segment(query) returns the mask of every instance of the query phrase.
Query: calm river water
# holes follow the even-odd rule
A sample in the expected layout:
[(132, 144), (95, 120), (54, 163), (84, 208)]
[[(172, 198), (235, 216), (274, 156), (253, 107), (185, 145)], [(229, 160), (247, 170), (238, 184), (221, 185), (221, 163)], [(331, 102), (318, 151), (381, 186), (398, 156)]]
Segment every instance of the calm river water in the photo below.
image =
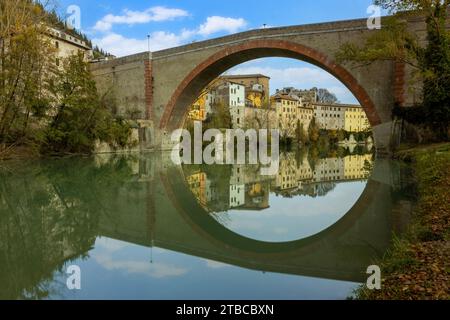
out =
[[(391, 243), (393, 232), (400, 232), (408, 220), (409, 195), (408, 172), (397, 163), (376, 158), (370, 153), (359, 152), (351, 154), (347, 152), (320, 154), (306, 150), (300, 153), (284, 152), (280, 155), (280, 170), (275, 176), (261, 176), (257, 166), (176, 166), (170, 160), (170, 154), (161, 153), (137, 155), (105, 155), (36, 161), (0, 163), (0, 299), (346, 299), (356, 287), (367, 280), (366, 270), (373, 260), (383, 255)], [(71, 265), (80, 271), (80, 290), (70, 290), (66, 283), (73, 281)]]

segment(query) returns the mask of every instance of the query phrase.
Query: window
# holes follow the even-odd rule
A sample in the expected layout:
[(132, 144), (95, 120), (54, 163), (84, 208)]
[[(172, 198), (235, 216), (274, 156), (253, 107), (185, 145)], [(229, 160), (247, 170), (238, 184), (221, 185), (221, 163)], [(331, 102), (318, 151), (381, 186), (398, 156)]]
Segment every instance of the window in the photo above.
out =
[(57, 40), (55, 43), (55, 46), (58, 50), (59, 46), (59, 42)]

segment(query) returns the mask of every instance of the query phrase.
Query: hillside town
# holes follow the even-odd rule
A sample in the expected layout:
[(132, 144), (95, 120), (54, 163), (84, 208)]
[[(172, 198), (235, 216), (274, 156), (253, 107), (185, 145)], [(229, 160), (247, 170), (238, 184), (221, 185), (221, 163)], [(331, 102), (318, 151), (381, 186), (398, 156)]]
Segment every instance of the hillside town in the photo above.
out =
[(308, 136), (310, 127), (313, 121), (319, 130), (334, 131), (344, 131), (350, 133), (368, 132), (370, 128), (369, 121), (364, 110), (360, 105), (344, 104), (333, 101), (321, 101), (318, 94), (318, 89), (302, 90), (291, 87), (276, 89), (275, 94), (270, 95), (270, 77), (260, 74), (251, 74), (249, 75), (223, 75), (216, 79), (202, 91), (199, 97), (190, 108), (189, 119), (193, 121), (205, 121), (214, 116), (216, 108), (224, 107), (229, 110), (232, 128), (238, 129), (250, 128), (279, 129), (282, 137), (290, 139), (296, 139), (299, 133), (299, 126), (304, 135)]

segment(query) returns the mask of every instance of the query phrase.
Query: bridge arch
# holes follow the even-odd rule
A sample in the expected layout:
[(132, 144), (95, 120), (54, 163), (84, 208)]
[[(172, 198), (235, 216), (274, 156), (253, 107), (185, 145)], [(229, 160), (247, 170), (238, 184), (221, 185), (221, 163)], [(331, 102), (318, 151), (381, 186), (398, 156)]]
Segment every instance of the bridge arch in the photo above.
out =
[(161, 118), (159, 126), (161, 130), (171, 131), (181, 127), (184, 119), (188, 112), (189, 106), (193, 103), (200, 93), (208, 84), (227, 70), (235, 66), (248, 61), (260, 58), (271, 57), (276, 57), (291, 58), (308, 62), (319, 67), (333, 75), (345, 85), (354, 95), (364, 109), (372, 127), (381, 124), (381, 120), (374, 104), (367, 92), (355, 78), (351, 73), (328, 56), (312, 48), (293, 42), (281, 40), (253, 40), (230, 46), (214, 54), (201, 63), (190, 72), (180, 84), (171, 97)]

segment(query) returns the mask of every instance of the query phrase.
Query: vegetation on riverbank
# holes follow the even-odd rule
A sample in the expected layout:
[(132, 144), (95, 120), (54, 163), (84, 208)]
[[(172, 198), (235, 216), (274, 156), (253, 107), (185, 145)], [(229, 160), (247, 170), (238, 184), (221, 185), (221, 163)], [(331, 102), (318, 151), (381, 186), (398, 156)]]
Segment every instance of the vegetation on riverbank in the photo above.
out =
[[(403, 134), (404, 141), (410, 140), (412, 136), (416, 137), (415, 143), (424, 143), (447, 142), (450, 138), (450, 32), (446, 27), (450, 4), (450, 0), (373, 0), (375, 4), (395, 15), (383, 19), (382, 29), (369, 38), (363, 43), (344, 43), (337, 54), (337, 61), (342, 62), (348, 62), (357, 65), (367, 65), (377, 61), (390, 60), (404, 63), (413, 69), (413, 79), (409, 83), (408, 91), (417, 93), (420, 98), (413, 106), (406, 108), (400, 98), (393, 107), (393, 117), (401, 121), (403, 130), (412, 129), (414, 134)], [(425, 17), (426, 28), (426, 41), (425, 46), (417, 33), (408, 29), (405, 17), (418, 15)]]
[(127, 144), (130, 133), (129, 125), (111, 112), (114, 102), (98, 95), (94, 81), (84, 54), (78, 53), (64, 59), (59, 59), (58, 51), (49, 35), (49, 27), (61, 27), (61, 22), (46, 8), (30, 0), (2, 1), (0, 5), (0, 159), (9, 158), (28, 150), (30, 155), (80, 153), (91, 153), (98, 141), (109, 143), (113, 147), (122, 147)]
[(442, 144), (417, 147), (410, 149), (399, 151), (396, 156), (400, 159), (411, 163), (415, 172), (418, 188), (418, 201), (413, 212), (412, 219), (407, 231), (395, 239), (393, 246), (380, 262), (374, 262), (382, 268), (382, 290), (369, 290), (364, 286), (357, 291), (356, 295), (358, 299), (400, 300), (443, 299), (450, 299), (450, 206), (448, 201), (450, 185), (450, 143)]

